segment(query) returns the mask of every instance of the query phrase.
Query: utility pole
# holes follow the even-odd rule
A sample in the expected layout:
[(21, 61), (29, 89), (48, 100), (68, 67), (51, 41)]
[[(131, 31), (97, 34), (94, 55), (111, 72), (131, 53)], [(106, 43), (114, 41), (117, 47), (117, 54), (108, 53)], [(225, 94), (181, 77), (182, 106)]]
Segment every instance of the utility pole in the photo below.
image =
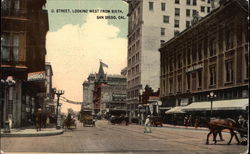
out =
[(54, 93), (57, 95), (57, 102), (56, 115), (56, 129), (60, 129), (61, 127), (59, 123), (58, 116), (59, 116), (58, 113), (59, 102), (60, 96), (64, 94), (64, 91), (63, 90), (59, 90)]

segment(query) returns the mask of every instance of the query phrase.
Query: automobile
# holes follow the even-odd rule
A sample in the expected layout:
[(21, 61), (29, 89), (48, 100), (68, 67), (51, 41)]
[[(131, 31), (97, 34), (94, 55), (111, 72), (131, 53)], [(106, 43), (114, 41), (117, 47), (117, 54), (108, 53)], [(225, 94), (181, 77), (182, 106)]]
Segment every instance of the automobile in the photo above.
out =
[(81, 123), (83, 123), (83, 127), (90, 126), (95, 127), (95, 121), (93, 113), (92, 115), (92, 110), (88, 109), (88, 110), (86, 109), (84, 109), (80, 111), (80, 113), (79, 118)]
[(153, 116), (151, 119), (151, 125), (156, 127), (159, 126), (163, 127), (163, 119), (159, 116)]

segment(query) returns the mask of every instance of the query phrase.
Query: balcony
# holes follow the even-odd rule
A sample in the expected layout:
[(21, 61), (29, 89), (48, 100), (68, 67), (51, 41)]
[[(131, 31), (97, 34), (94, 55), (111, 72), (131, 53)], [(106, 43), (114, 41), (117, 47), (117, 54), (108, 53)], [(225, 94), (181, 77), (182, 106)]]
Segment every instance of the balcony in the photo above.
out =
[(16, 18), (20, 18), (27, 19), (27, 10), (21, 9), (16, 9), (2, 8), (1, 11), (1, 18), (8, 18), (12, 17), (11, 18), (15, 17)]
[(26, 66), (26, 61), (13, 61), (3, 60), (2, 58), (1, 63), (1, 69), (2, 67), (6, 67), (21, 66)]

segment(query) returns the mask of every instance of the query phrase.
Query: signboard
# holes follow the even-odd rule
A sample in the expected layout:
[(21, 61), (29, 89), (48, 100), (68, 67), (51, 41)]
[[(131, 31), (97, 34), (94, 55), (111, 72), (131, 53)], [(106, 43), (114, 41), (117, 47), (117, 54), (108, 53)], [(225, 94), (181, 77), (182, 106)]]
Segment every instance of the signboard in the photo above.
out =
[(28, 79), (26, 80), (31, 81), (38, 81), (45, 80), (45, 71), (39, 71), (41, 72), (36, 72), (28, 73)]
[(202, 64), (198, 64), (193, 66), (192, 66), (186, 69), (186, 73), (190, 72), (203, 68)]

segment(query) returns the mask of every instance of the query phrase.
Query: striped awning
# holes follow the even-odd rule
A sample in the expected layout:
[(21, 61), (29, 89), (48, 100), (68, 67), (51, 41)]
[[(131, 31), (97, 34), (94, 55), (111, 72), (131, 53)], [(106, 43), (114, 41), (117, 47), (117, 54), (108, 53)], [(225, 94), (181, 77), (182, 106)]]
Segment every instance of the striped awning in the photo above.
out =
[(178, 106), (174, 107), (169, 110), (165, 112), (165, 114), (169, 114), (180, 113), (185, 113), (182, 109), (183, 106)]
[[(213, 101), (212, 105), (212, 109), (215, 110), (246, 110), (247, 107), (249, 103), (249, 99), (248, 98), (246, 99), (239, 99), (227, 100)], [(195, 102), (189, 105), (182, 107), (182, 110), (185, 111), (200, 111), (211, 110), (211, 102), (209, 101), (205, 101), (207, 102)]]

